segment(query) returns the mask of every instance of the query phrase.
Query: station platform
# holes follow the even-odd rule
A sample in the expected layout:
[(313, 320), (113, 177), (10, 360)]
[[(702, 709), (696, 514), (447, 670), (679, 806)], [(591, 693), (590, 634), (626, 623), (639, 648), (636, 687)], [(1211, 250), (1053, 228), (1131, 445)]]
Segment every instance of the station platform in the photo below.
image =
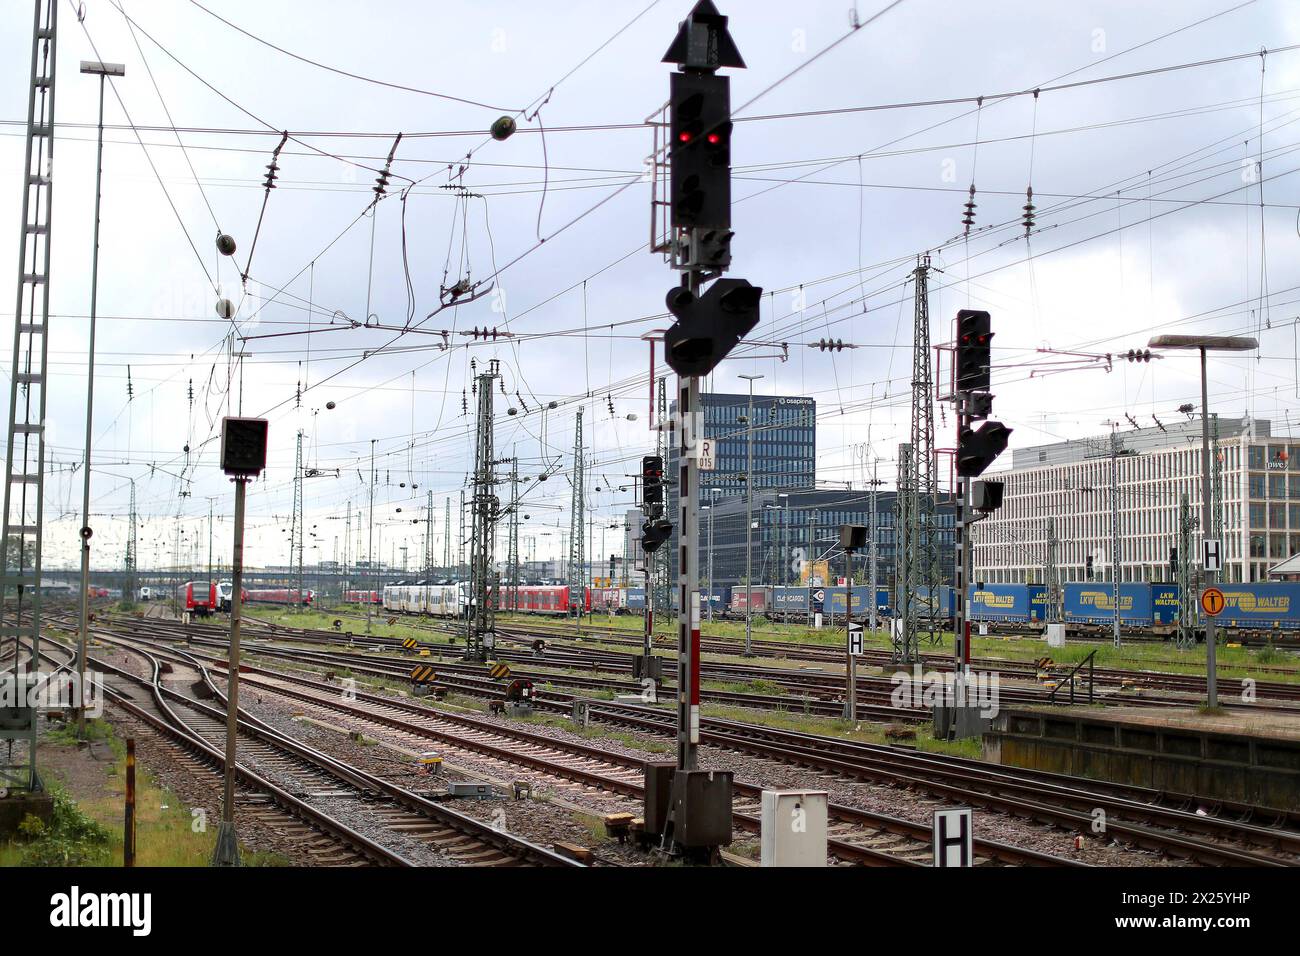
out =
[(1056, 772), (1239, 803), (1247, 803), (1287, 810), (1300, 810), (1300, 712), (1246, 712), (1234, 709), (1220, 715), (1203, 715), (1194, 707), (1165, 709), (1069, 707), (1027, 708), (1002, 708), (983, 737), (984, 758), (1005, 765)]

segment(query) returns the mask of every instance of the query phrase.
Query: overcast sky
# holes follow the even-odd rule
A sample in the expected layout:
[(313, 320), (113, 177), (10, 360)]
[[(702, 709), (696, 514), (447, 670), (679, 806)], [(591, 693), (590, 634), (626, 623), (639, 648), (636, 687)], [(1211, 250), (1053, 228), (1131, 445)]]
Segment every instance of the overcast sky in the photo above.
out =
[[(188, 1), (124, 0), (135, 33), (111, 0), (87, 0), (83, 25), (67, 3), (59, 11), (49, 434), (56, 466), (46, 483), (46, 566), (75, 562), (84, 420), (98, 79), (78, 73), (80, 59), (125, 62), (107, 97), (92, 500), (96, 568), (121, 566), (130, 480), (135, 479), (143, 565), (172, 564), (176, 514), (182, 515), (184, 565), (196, 545), (206, 562), (209, 499), (214, 507), (217, 557), (228, 560), (233, 488), (216, 467), (220, 416), (233, 412), (270, 417), (272, 450), (265, 479), (250, 486), (248, 560), (256, 566), (287, 561), (296, 432), (303, 429), (305, 464), (325, 472), (304, 482), (310, 563), (344, 556), (347, 502), (364, 549), (370, 443), (379, 469), (374, 512), (386, 560), (406, 543), (412, 568), (420, 562), (426, 492), (433, 491), (436, 555), (443, 555), (445, 498), (455, 514), (472, 456), (471, 362), (501, 361), (496, 454), (519, 457), (521, 475), (553, 474), (528, 486), (523, 556), (556, 557), (568, 528), (574, 417), (582, 407), (598, 556), (621, 550), (619, 524), (632, 496), (617, 487), (649, 446), (646, 332), (665, 327), (663, 296), (677, 278), (649, 248), (648, 118), (665, 102), (670, 66), (659, 62), (690, 2), (386, 3), (205, 0), (204, 6), (267, 42), (341, 70), (425, 91), (403, 91), (327, 72), (251, 40)], [(907, 439), (915, 256), (931, 251), (931, 337), (946, 342), (958, 307), (994, 313), (996, 412), (1020, 446), (1103, 433), (1105, 420), (1176, 418), (1179, 404), (1199, 400), (1195, 359), (1179, 356), (1110, 370), (1087, 356), (1142, 347), (1156, 331), (1258, 334), (1260, 353), (1213, 360), (1210, 401), (1223, 415), (1255, 414), (1285, 432), (1299, 409), (1296, 363), (1300, 49), (1300, 6), (1287, 0), (1039, 3), (905, 1), (850, 35), (849, 3), (721, 2), (748, 69), (731, 71), (735, 127), (733, 271), (765, 289), (762, 325), (706, 385), (713, 391), (744, 391), (740, 374), (762, 374), (755, 391), (817, 398), (819, 480), (860, 484), (873, 457), (892, 482), (898, 443)], [(32, 2), (3, 0), (0, 71), (0, 277), (0, 309), (12, 320)], [(491, 294), (436, 315), (440, 287), (467, 277), (485, 291)], [(290, 130), (250, 262), (276, 130)], [(238, 303), (240, 334), (314, 333), (239, 341), (214, 311), (219, 295)], [(986, 101), (775, 118), (783, 114), (983, 96)], [(488, 326), (519, 336), (481, 344), (423, 333)], [(401, 336), (348, 322), (404, 327), (409, 312), (403, 247), (422, 331)], [(400, 131), (388, 192), (368, 217), (372, 185)], [(498, 144), (484, 134), (497, 115), (522, 111), (516, 136)], [(961, 209), (973, 176), (977, 189), (976, 229), (962, 242)], [(1015, 225), (1031, 181), (1039, 217), (1031, 237)], [(995, 95), (1149, 71), (1159, 72), (1010, 98)], [(834, 355), (805, 347), (825, 336), (861, 346)], [(1193, 69), (1163, 69), (1263, 49), (1275, 52)], [(936, 413), (938, 446), (954, 445), (951, 414)], [(215, 253), (218, 226), (240, 245), (233, 260)], [(886, 3), (857, 9), (864, 22)]]

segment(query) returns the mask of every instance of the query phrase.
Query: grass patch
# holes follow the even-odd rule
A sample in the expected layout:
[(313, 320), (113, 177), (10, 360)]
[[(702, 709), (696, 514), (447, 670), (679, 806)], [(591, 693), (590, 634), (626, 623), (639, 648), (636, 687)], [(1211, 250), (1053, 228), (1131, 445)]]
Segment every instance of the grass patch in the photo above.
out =
[[(29, 826), (28, 839), (0, 845), (0, 866), (73, 866), (120, 867), (123, 863), (123, 843), (125, 776), (125, 744), (106, 721), (96, 720), (87, 723), (88, 736), (108, 743), (116, 759), (104, 767), (105, 779), (97, 795), (74, 798), (58, 780), (46, 781), (55, 800), (52, 826), (39, 831)], [(136, 764), (136, 866), (208, 866), (215, 841), (217, 820), (193, 814), (174, 794), (158, 786), (150, 774)], [(285, 866), (289, 861), (276, 853), (240, 851), (244, 866)], [(43, 735), (42, 747), (76, 747), (80, 745), (72, 728), (60, 728)]]

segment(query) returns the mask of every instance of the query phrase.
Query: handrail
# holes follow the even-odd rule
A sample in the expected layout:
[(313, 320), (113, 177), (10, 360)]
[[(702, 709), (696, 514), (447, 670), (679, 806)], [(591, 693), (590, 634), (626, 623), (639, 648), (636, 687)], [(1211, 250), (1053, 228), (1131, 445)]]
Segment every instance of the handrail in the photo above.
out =
[[(1094, 703), (1094, 678), (1096, 649), (1093, 649), (1084, 659), (1077, 663), (1063, 679), (1068, 682), (1070, 687), (1070, 705), (1075, 703), (1075, 688), (1073, 679), (1086, 663), (1088, 667), (1088, 704)], [(1061, 686), (1059, 682), (1048, 695), (1048, 701), (1054, 701), (1057, 692)]]

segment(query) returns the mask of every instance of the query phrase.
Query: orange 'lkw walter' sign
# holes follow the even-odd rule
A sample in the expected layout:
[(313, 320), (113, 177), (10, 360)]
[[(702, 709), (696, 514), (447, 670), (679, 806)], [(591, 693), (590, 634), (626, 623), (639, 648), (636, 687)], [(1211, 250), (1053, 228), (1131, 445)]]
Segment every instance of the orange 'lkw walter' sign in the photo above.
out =
[(1216, 587), (1208, 587), (1203, 590), (1200, 599), (1200, 603), (1203, 611), (1209, 616), (1214, 617), (1220, 614), (1226, 604), (1226, 600), (1222, 591)]

